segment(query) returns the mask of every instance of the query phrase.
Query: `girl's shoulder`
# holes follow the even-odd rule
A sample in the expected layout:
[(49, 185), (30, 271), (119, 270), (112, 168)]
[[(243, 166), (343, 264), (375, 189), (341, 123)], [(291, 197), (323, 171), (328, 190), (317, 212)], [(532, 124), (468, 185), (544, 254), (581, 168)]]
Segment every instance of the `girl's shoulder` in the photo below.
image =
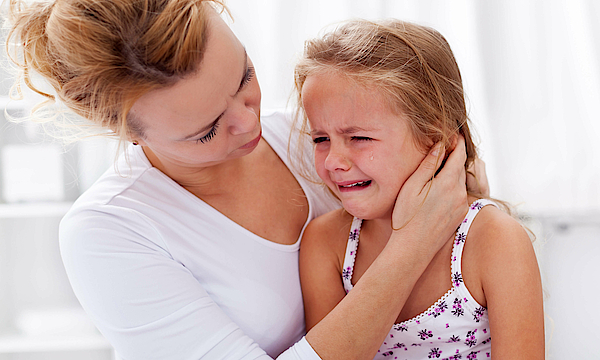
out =
[[(498, 277), (510, 278), (514, 275), (515, 263), (535, 261), (535, 257), (532, 242), (527, 232), (521, 223), (507, 213), (495, 206), (484, 206), (474, 219), (469, 230), (463, 253), (462, 268), (464, 279), (471, 279), (469, 289), (477, 300), (487, 298), (483, 294), (488, 286), (498, 283)], [(478, 289), (481, 289), (482, 293), (478, 295)]]
[(352, 223), (353, 217), (341, 208), (329, 212), (318, 217), (310, 222), (304, 232), (301, 243), (301, 253), (312, 253), (316, 252), (327, 253), (336, 257), (343, 257), (345, 250), (350, 229)]
[(496, 206), (484, 206), (474, 219), (468, 233), (469, 243), (474, 245), (477, 244), (488, 252), (493, 249), (498, 248), (509, 248), (514, 245), (524, 242), (531, 245), (531, 241), (523, 225), (517, 220)]
[(324, 214), (312, 220), (308, 225), (303, 236), (319, 239), (319, 241), (340, 240), (347, 239), (353, 217), (342, 208), (339, 208)]
[(335, 237), (343, 236), (343, 237), (347, 238), (348, 234), (353, 218), (350, 214), (346, 212), (343, 208), (339, 208), (324, 214), (314, 219), (309, 223), (305, 232), (314, 232), (323, 235), (327, 235)]

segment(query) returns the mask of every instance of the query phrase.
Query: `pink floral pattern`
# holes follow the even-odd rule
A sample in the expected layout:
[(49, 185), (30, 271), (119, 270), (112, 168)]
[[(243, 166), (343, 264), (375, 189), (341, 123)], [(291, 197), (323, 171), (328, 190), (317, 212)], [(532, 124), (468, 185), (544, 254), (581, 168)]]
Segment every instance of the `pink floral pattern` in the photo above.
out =
[[(491, 358), (491, 337), (489, 331), (489, 322), (487, 314), (487, 309), (478, 304), (464, 285), (461, 266), (462, 253), (470, 225), (477, 214), (485, 205), (496, 205), (488, 200), (480, 199), (471, 204), (470, 209), (465, 218), (457, 230), (454, 241), (451, 259), (451, 276), (452, 288), (424, 312), (413, 318), (393, 326), (377, 354), (374, 360), (387, 359), (416, 359), (465, 360)], [(359, 241), (362, 220), (355, 218), (350, 231), (342, 277), (346, 293), (352, 289), (351, 279)]]

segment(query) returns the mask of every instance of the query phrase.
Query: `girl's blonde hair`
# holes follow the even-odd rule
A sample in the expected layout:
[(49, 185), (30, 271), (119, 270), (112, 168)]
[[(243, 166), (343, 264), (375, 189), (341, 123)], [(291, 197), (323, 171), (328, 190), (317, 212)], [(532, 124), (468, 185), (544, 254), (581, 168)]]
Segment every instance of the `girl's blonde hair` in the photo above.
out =
[(477, 151), (471, 135), (460, 72), (450, 46), (442, 35), (432, 28), (397, 20), (374, 22), (363, 20), (354, 20), (342, 24), (322, 37), (307, 41), (305, 45), (304, 55), (297, 65), (295, 71), (295, 82), (301, 127), (301, 133), (306, 135), (308, 127), (306, 115), (302, 109), (302, 88), (307, 77), (321, 72), (336, 71), (368, 89), (376, 89), (381, 93), (392, 111), (405, 115), (408, 121), (417, 145), (425, 149), (440, 141), (444, 144), (446, 149), (451, 149), (453, 140), (459, 134), (465, 138), (467, 157), (466, 168), (470, 166), (477, 155)]
[(178, 80), (196, 71), (204, 53), (207, 35), (208, 3), (216, 4), (223, 10), (225, 5), (219, 0), (58, 0), (51, 2), (39, 2), (29, 5), (23, 1), (10, 0), (9, 19), (11, 26), (7, 42), (7, 51), (11, 59), (21, 71), (17, 83), (23, 81), (27, 86), (53, 103), (56, 96), (33, 84), (32, 73), (40, 74), (52, 87), (59, 100), (75, 113), (118, 136), (121, 140), (144, 136), (144, 129), (137, 120), (128, 115), (135, 101), (151, 90), (172, 85)]

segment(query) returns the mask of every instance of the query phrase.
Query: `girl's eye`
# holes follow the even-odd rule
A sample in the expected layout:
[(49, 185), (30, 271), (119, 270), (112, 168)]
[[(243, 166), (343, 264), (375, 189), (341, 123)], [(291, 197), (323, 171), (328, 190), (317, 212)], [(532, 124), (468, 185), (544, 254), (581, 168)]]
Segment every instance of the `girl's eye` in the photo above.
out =
[(369, 141), (373, 140), (372, 138), (360, 136), (354, 136), (353, 135), (352, 140), (359, 141)]
[(313, 141), (316, 144), (326, 141), (327, 141), (330, 139), (326, 137), (316, 137), (318, 138), (314, 138)]
[(238, 93), (240, 91), (251, 81), (255, 74), (255, 70), (253, 66), (248, 66), (247, 70), (242, 80), (238, 89)]
[(198, 139), (196, 139), (196, 144), (201, 143), (203, 144), (209, 141), (215, 136), (219, 123), (218, 121), (211, 129), (207, 134), (202, 137)]

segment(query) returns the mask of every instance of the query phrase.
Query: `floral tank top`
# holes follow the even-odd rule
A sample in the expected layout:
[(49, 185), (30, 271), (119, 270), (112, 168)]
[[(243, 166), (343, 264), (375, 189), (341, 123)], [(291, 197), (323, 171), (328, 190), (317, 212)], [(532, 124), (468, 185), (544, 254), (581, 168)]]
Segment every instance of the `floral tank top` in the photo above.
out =
[[(378, 360), (383, 359), (405, 360), (412, 359), (432, 359), (449, 360), (462, 359), (466, 360), (491, 358), (491, 339), (487, 309), (478, 304), (464, 284), (462, 274), (461, 265), (462, 253), (470, 226), (480, 209), (489, 204), (495, 205), (491, 200), (479, 199), (470, 206), (468, 213), (456, 232), (450, 262), (452, 287), (438, 300), (425, 311), (415, 317), (400, 323), (395, 324), (387, 336), (374, 359)], [(344, 262), (344, 266), (342, 275), (344, 287), (347, 294), (353, 287), (351, 282), (358, 244), (362, 220), (355, 217), (351, 227)]]

